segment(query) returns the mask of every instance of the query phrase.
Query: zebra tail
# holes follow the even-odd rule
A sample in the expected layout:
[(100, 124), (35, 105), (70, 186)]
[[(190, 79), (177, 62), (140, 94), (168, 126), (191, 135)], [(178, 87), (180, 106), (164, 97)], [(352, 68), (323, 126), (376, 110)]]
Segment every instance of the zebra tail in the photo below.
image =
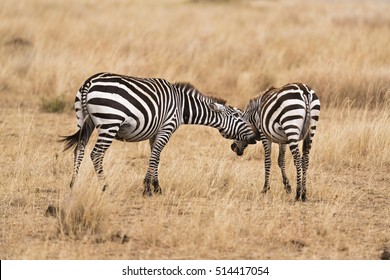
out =
[(305, 105), (306, 109), (306, 113), (304, 122), (303, 127), (301, 134), (301, 139), (305, 139), (310, 133), (309, 134), (311, 123), (311, 117), (310, 102), (309, 97), (308, 95), (304, 95)]
[[(76, 97), (75, 104), (76, 113), (77, 117), (78, 127), (81, 127), (75, 134), (67, 136), (59, 136), (62, 138), (59, 142), (65, 142), (64, 152), (65, 151), (75, 146), (76, 146), (80, 143), (85, 146), (88, 142), (91, 135), (94, 129), (94, 125), (89, 115), (87, 108), (87, 94), (91, 85), (91, 80), (94, 76), (86, 81), (80, 89)], [(81, 104), (79, 106), (77, 101), (78, 99), (78, 95), (80, 95), (79, 98)], [(96, 75), (103, 74), (100, 73)]]
[(77, 132), (72, 135), (66, 136), (61, 136), (62, 139), (59, 141), (65, 143), (64, 151), (65, 151), (73, 147), (77, 147), (79, 143), (85, 146), (88, 142), (93, 131), (95, 127), (89, 115), (87, 115), (81, 128)]
[(87, 94), (91, 85), (90, 79), (89, 81), (88, 79), (80, 89), (81, 99), (81, 107), (84, 117), (87, 116), (88, 116), (87, 105)]

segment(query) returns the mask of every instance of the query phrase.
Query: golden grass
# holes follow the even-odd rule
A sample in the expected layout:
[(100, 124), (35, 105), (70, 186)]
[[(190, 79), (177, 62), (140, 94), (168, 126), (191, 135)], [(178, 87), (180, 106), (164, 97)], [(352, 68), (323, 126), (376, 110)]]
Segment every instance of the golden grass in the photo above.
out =
[[(36, 0), (19, 2), (5, 1), (0, 2), (0, 96), (1, 173), (0, 188), (0, 259), (378, 259), (386, 246), (390, 248), (388, 193), (390, 158), (389, 101), (390, 71), (387, 59), (390, 55), (387, 41), (390, 31), (389, 3), (385, 1), (302, 1), (126, 1), (73, 1), (59, 2)], [(101, 194), (88, 154), (82, 163), (79, 180), (71, 194), (68, 188), (74, 158), (71, 152), (63, 153), (57, 136), (73, 133), (76, 126), (73, 105), (75, 92), (88, 76), (99, 71), (109, 71), (145, 77), (162, 77), (172, 81), (190, 81), (203, 92), (227, 99), (230, 104), (244, 107), (249, 99), (267, 87), (297, 81), (308, 83), (318, 92), (323, 106), (310, 160), (307, 203), (295, 203), (293, 195), (285, 194), (277, 164), (277, 146), (273, 150), (270, 191), (266, 196), (260, 193), (264, 178), (262, 145), (250, 146), (241, 159), (230, 151), (230, 142), (220, 137), (217, 131), (207, 127), (181, 126), (163, 151), (160, 166), (160, 181), (164, 195), (150, 198), (142, 198), (142, 184), (149, 157), (149, 143), (114, 143), (107, 153), (104, 164), (110, 186), (107, 193)], [(42, 100), (55, 100), (63, 97), (67, 104), (63, 113), (50, 114), (42, 111)], [(295, 172), (290, 156), (287, 152), (287, 171), (295, 192)], [(46, 217), (45, 212), (49, 205), (60, 207), (56, 217)]]

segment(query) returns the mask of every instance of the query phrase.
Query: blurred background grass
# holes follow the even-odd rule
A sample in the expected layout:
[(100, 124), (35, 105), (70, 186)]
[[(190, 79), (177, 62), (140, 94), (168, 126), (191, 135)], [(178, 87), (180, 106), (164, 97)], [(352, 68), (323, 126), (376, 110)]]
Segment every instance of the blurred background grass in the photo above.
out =
[(324, 106), (339, 106), (347, 101), (356, 106), (380, 106), (389, 102), (390, 75), (388, 38), (390, 34), (390, 18), (387, 1), (317, 1), (178, 1), (127, 1), (123, 0), (105, 1), (65, 1), (34, 0), (30, 1), (1, 1), (0, 8), (1, 25), (0, 30), (0, 93), (12, 105), (15, 101), (36, 106), (42, 98), (65, 96), (71, 106), (76, 91), (85, 79), (95, 72), (106, 71), (146, 77), (161, 77), (173, 81), (190, 81), (202, 91), (226, 98), (235, 105), (243, 107), (248, 99), (271, 85), (279, 86), (289, 82), (299, 81), (311, 85), (318, 93)]

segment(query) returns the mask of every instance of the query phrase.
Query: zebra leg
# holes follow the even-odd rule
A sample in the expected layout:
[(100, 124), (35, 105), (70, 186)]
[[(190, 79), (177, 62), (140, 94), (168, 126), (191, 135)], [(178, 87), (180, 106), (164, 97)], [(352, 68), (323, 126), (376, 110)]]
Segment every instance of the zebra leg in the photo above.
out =
[(297, 185), (296, 196), (296, 200), (300, 200), (302, 196), (302, 190), (301, 169), (302, 171), (301, 164), (302, 162), (299, 149), (298, 142), (296, 141), (290, 141), (289, 145), (290, 147), (291, 152), (293, 156), (294, 162), (295, 168), (296, 166), (297, 176)]
[(162, 194), (162, 190), (159, 184), (158, 177), (158, 167), (161, 153), (163, 149), (169, 140), (169, 139), (173, 132), (172, 130), (168, 129), (169, 130), (164, 130), (149, 140), (151, 147), (151, 154), (148, 169), (144, 181), (144, 187), (143, 196), (152, 196), (152, 192), (150, 186), (152, 182), (153, 188), (154, 193), (158, 194)]
[(150, 187), (151, 181), (154, 188), (154, 192), (160, 194), (162, 194), (161, 188), (159, 185), (158, 179), (154, 179), (154, 177), (155, 169), (159, 167), (158, 166), (159, 161), (157, 161), (157, 165), (155, 159), (152, 162), (152, 159), (154, 152), (153, 150), (154, 148), (157, 136), (155, 135), (149, 139), (149, 141), (151, 152), (151, 158), (150, 158), (148, 170), (145, 177), (144, 182), (144, 188), (143, 195), (146, 196), (152, 196), (152, 192)]
[(311, 136), (312, 135), (314, 135), (314, 132), (311, 131), (305, 138), (303, 143), (303, 147), (302, 166), (302, 193), (301, 195), (302, 201), (306, 201), (306, 179), (307, 171), (309, 164), (309, 155), (312, 143)]
[(262, 140), (263, 145), (264, 149), (264, 153), (265, 159), (264, 158), (265, 168), (265, 180), (263, 188), (262, 193), (266, 193), (270, 188), (269, 177), (270, 177), (271, 157), (271, 152), (272, 142), (263, 136), (261, 140)]
[(108, 187), (103, 170), (103, 161), (106, 150), (110, 147), (115, 136), (119, 129), (119, 126), (114, 126), (107, 129), (103, 129), (99, 128), (98, 131), (99, 135), (96, 143), (91, 153), (91, 157), (95, 171), (97, 174), (99, 182), (103, 185), (102, 191), (105, 191)]
[(279, 149), (278, 164), (281, 170), (283, 181), (284, 187), (286, 191), (287, 194), (291, 193), (291, 187), (289, 183), (289, 181), (286, 175), (285, 166), (285, 155), (286, 145), (284, 144), (279, 144)]
[(152, 151), (155, 141), (157, 136), (155, 135), (150, 138), (149, 139), (149, 143), (151, 151)]
[(85, 144), (83, 143), (78, 143), (74, 151), (74, 167), (72, 177), (70, 184), (70, 188), (72, 189), (74, 185), (76, 178), (78, 174), (81, 163), (84, 155), (85, 149)]

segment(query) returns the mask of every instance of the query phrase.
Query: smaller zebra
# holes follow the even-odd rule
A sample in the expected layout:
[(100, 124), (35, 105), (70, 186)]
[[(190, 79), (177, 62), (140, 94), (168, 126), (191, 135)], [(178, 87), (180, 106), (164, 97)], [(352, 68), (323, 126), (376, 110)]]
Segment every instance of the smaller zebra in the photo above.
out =
[[(286, 144), (288, 144), (294, 159), (294, 163), (297, 173), (297, 179), (296, 200), (306, 201), (306, 175), (309, 163), (309, 154), (312, 144), (312, 139), (315, 134), (320, 112), (320, 102), (315, 92), (307, 85), (300, 83), (291, 83), (278, 88), (273, 87), (267, 90), (254, 99), (250, 100), (243, 114), (243, 118), (247, 120), (257, 128), (264, 148), (265, 160), (265, 182), (263, 188), (262, 193), (266, 193), (270, 188), (269, 180), (271, 163), (271, 149), (272, 143), (277, 143), (279, 146), (278, 164), (282, 174), (284, 187), (287, 193), (291, 193), (291, 187), (285, 171), (285, 154)], [(237, 155), (241, 156), (248, 145), (246, 141), (235, 140), (231, 148)], [(302, 148), (303, 152), (302, 158), (299, 148), (299, 141), (303, 140)]]

